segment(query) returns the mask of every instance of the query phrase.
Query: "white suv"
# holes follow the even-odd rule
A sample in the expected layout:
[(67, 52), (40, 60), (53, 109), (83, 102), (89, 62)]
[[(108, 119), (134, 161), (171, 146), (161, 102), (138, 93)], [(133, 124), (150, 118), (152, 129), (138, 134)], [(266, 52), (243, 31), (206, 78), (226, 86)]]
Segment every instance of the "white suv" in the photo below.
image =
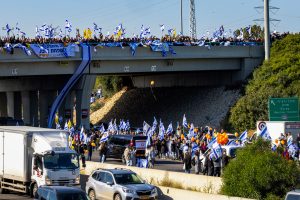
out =
[(295, 190), (288, 192), (285, 198), (285, 200), (300, 200), (300, 190)]
[(99, 199), (120, 200), (133, 200), (144, 199), (153, 200), (158, 199), (158, 195), (156, 187), (152, 185), (146, 183), (140, 178), (139, 178), (137, 174), (130, 170), (124, 169), (100, 169), (93, 171), (91, 175), (90, 175), (86, 184), (86, 192), (91, 200)]

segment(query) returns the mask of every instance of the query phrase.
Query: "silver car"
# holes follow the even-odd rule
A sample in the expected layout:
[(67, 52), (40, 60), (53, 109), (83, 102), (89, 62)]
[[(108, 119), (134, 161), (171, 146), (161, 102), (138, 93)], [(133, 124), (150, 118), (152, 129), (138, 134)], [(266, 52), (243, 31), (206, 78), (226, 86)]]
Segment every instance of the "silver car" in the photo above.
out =
[(99, 199), (120, 200), (137, 200), (144, 199), (153, 200), (158, 199), (158, 195), (156, 187), (152, 185), (145, 183), (137, 174), (130, 170), (124, 169), (100, 169), (93, 171), (91, 175), (90, 175), (86, 184), (86, 192), (91, 200)]

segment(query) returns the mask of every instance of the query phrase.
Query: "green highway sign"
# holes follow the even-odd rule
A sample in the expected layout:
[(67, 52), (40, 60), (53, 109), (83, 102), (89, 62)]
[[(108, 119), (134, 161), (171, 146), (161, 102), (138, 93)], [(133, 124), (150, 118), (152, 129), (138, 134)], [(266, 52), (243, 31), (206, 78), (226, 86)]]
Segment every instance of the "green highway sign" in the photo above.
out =
[(297, 97), (293, 97), (291, 98), (271, 98), (270, 97), (268, 107), (269, 105), (269, 120), (272, 121), (300, 121), (299, 112), (299, 100)]

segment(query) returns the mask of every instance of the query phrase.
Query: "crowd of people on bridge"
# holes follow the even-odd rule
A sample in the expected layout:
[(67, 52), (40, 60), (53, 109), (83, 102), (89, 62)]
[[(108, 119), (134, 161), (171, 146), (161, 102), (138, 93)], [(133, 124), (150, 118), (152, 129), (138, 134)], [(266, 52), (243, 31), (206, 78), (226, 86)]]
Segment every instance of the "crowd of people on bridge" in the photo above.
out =
[[(131, 129), (128, 121), (120, 120), (120, 126), (116, 125), (116, 120), (110, 122), (106, 130), (103, 124), (86, 132), (82, 127), (80, 133), (76, 134), (76, 132), (71, 125), (66, 124), (65, 129), (71, 132), (70, 146), (76, 150), (81, 156), (85, 164), (85, 155), (87, 155), (87, 160), (91, 160), (94, 151), (99, 151), (99, 162), (105, 162), (108, 151), (108, 141), (109, 135), (120, 134), (143, 135), (147, 136), (145, 155), (143, 158), (143, 165), (137, 163), (141, 161), (136, 155), (136, 147), (131, 143), (126, 146), (124, 153), (125, 164), (129, 166), (140, 166), (150, 168), (154, 168), (156, 159), (165, 160), (163, 159), (173, 160), (176, 162), (182, 162), (183, 165), (182, 170), (189, 174), (193, 168), (195, 174), (201, 173), (210, 176), (220, 176), (224, 168), (235, 155), (225, 151), (227, 146), (233, 146), (238, 148), (242, 148), (253, 141), (248, 136), (247, 130), (242, 133), (228, 134), (222, 129), (219, 131), (208, 126), (202, 127), (196, 127), (191, 123), (187, 123), (185, 116), (182, 125), (177, 124), (176, 130), (173, 130), (171, 122), (166, 131), (162, 122), (158, 124), (155, 118), (152, 127), (144, 121), (143, 128), (135, 130)], [(295, 143), (291, 133), (282, 133), (280, 137), (273, 141), (272, 150), (281, 154), (285, 159), (294, 160), (300, 160), (299, 150), (300, 146), (300, 132)], [(270, 140), (270, 136), (267, 135), (267, 130), (260, 136), (266, 139)]]

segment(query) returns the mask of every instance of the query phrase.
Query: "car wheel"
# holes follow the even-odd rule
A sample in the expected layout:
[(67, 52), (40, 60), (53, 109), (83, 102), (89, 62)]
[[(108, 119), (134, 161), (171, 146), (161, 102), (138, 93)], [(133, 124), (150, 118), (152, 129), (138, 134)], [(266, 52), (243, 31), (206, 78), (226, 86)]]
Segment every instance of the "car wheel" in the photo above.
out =
[(120, 194), (117, 194), (114, 196), (114, 200), (122, 200), (122, 198)]
[(96, 197), (95, 192), (92, 188), (88, 193), (88, 195), (90, 199), (91, 200), (96, 200)]
[(38, 185), (35, 183), (34, 183), (31, 188), (31, 197), (36, 198), (37, 196)]

